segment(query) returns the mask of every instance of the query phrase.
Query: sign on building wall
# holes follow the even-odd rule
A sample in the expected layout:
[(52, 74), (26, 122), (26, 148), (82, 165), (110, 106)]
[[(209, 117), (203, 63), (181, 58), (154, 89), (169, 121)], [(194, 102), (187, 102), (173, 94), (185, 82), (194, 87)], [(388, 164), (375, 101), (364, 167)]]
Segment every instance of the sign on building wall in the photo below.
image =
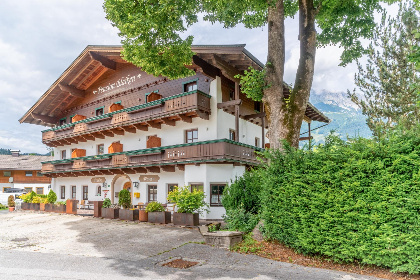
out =
[(105, 177), (93, 177), (95, 178), (91, 178), (91, 182), (94, 183), (104, 183), (105, 181)]
[(158, 182), (160, 178), (158, 175), (142, 175), (139, 177), (139, 181), (142, 182)]

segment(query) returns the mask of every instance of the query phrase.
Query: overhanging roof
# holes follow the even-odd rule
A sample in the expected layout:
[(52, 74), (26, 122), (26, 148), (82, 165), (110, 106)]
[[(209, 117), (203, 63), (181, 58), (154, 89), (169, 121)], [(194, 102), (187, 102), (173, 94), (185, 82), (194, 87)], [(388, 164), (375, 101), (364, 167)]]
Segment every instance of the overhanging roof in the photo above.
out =
[[(65, 109), (69, 107), (79, 99), (84, 97), (85, 91), (87, 89), (102, 76), (106, 75), (116, 69), (116, 63), (128, 63), (121, 56), (122, 46), (118, 45), (106, 45), (100, 46), (88, 45), (81, 53), (40, 98), (18, 121), (21, 122), (51, 126), (57, 123), (57, 119)], [(245, 44), (238, 44), (236, 45), (193, 45), (192, 50), (200, 58), (217, 67), (214, 60), (220, 60), (240, 71), (246, 70), (250, 66), (261, 70), (265, 65), (245, 49)], [(306, 111), (307, 117), (313, 120), (325, 122), (329, 122), (328, 118), (320, 112), (313, 105), (309, 104)]]

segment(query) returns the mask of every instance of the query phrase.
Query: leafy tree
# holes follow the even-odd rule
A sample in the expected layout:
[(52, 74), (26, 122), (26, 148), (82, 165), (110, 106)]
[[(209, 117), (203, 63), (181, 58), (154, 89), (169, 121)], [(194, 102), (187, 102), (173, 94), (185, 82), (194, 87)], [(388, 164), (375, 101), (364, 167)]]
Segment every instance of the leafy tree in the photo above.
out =
[[(191, 47), (193, 35), (182, 39), (180, 34), (199, 20), (199, 15), (203, 14), (206, 21), (223, 23), (225, 28), (230, 28), (242, 23), (247, 28), (256, 28), (268, 24), (268, 53), (264, 76), (265, 86), (260, 87), (269, 123), (269, 137), (273, 148), (280, 148), (280, 139), (285, 139), (294, 146), (298, 146), (299, 133), (308, 101), (313, 79), (316, 49), (317, 45), (337, 44), (343, 48), (342, 61), (343, 66), (361, 55), (364, 51), (359, 38), (371, 38), (374, 27), (374, 10), (380, 10), (379, 0), (358, 1), (354, 0), (250, 0), (246, 1), (230, 0), (185, 0), (181, 1), (167, 0), (105, 0), (104, 5), (106, 16), (120, 31), (124, 49), (123, 54), (125, 59), (140, 67), (145, 71), (156, 76), (163, 75), (173, 79), (195, 74), (192, 70), (187, 69), (184, 65), (191, 65), (193, 53)], [(285, 53), (284, 22), (285, 17), (292, 17), (298, 13), (299, 18), (300, 59), (294, 85), (289, 98), (285, 100), (283, 92), (283, 84)], [(316, 24), (320, 31), (317, 35)], [(389, 3), (395, 0), (384, 0)]]
[(368, 49), (368, 60), (365, 68), (358, 61), (358, 72), (355, 76), (355, 83), (364, 96), (360, 98), (354, 89), (353, 93), (348, 92), (352, 99), (362, 110), (367, 117), (367, 124), (376, 136), (381, 136), (384, 131), (394, 126), (398, 123), (402, 123), (407, 129), (420, 121), (420, 109), (416, 104), (420, 99), (418, 93), (420, 82), (420, 73), (414, 62), (410, 60), (410, 56), (413, 52), (413, 46), (420, 46), (420, 39), (415, 35), (420, 27), (418, 12), (413, 8), (413, 2), (401, 3), (397, 18), (393, 19), (389, 18), (384, 14), (380, 25), (374, 33), (373, 40)]
[(51, 204), (54, 204), (56, 202), (57, 198), (57, 196), (55, 192), (51, 189), (48, 194), (47, 197), (47, 202)]
[(120, 191), (118, 197), (118, 205), (122, 206), (125, 210), (126, 209), (130, 208), (131, 204), (131, 196), (130, 192), (126, 189), (124, 189)]

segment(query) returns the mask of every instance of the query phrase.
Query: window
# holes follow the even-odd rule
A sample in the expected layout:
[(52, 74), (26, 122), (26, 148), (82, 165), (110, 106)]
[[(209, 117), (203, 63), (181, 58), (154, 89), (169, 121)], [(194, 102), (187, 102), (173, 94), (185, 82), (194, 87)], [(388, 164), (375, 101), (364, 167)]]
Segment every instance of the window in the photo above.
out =
[(259, 147), (260, 145), (260, 138), (256, 137), (255, 136), (255, 141), (254, 146)]
[(83, 200), (88, 200), (88, 186), (83, 186)]
[(98, 185), (97, 188), (97, 195), (100, 196), (101, 194), (101, 185)]
[(63, 118), (59, 120), (59, 125), (61, 126), (66, 124), (66, 118)]
[(32, 187), (26, 187), (24, 188), (28, 193), (32, 192)]
[(155, 201), (157, 201), (157, 185), (148, 185), (148, 202)]
[(235, 98), (235, 91), (234, 90), (230, 90), (229, 93), (229, 100), (234, 100)]
[(261, 112), (261, 102), (257, 101), (254, 101), (254, 110), (257, 112)]
[(43, 189), (45, 188), (41, 187), (37, 187), (36, 190), (36, 194), (43, 194), (44, 193)]
[(3, 171), (3, 176), (6, 177), (11, 177), (11, 171)]
[(36, 172), (36, 176), (39, 177), (43, 177), (42, 173), (40, 172)]
[(66, 150), (62, 150), (61, 153), (61, 159), (66, 159)]
[(210, 206), (222, 206), (221, 200), (222, 200), (224, 188), (225, 188), (225, 184), (211, 184), (211, 191)]
[(11, 187), (3, 187), (3, 193), (8, 189)]
[(97, 155), (101, 155), (104, 154), (104, 144), (101, 144), (97, 145)]
[(236, 137), (236, 135), (235, 130), (231, 129), (229, 129), (229, 140), (235, 141)]
[(74, 199), (76, 199), (76, 186), (72, 186), (72, 194), (71, 198)]
[(100, 116), (104, 114), (104, 107), (99, 107), (101, 108), (96, 108), (95, 113), (96, 116)]
[(25, 176), (28, 177), (32, 177), (33, 175), (32, 171), (25, 171)]
[(191, 185), (191, 192), (195, 190), (202, 191), (204, 191), (203, 183), (197, 183), (193, 184), (189, 184)]
[(60, 194), (61, 199), (65, 199), (65, 186), (61, 186), (61, 196)]
[(184, 92), (188, 92), (190, 91), (197, 90), (197, 81), (193, 81), (195, 82), (191, 82), (184, 84)]
[(69, 123), (73, 123), (73, 117), (76, 115), (71, 115), (69, 118)]
[(189, 130), (186, 130), (185, 139), (187, 140), (184, 142), (188, 143), (191, 143), (199, 141), (198, 140), (198, 129), (193, 129)]
[(168, 195), (170, 191), (171, 192), (174, 191), (177, 186), (179, 185), (177, 184), (168, 184)]

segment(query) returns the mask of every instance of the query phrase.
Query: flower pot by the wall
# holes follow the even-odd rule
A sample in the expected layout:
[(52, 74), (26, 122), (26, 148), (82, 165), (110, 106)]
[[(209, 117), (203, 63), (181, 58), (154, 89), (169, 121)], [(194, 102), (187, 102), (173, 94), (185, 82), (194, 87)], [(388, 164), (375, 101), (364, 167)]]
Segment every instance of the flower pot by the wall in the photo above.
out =
[(9, 212), (13, 212), (15, 209), (15, 207), (9, 207)]
[(54, 205), (54, 212), (57, 213), (65, 214), (66, 212), (66, 205)]
[(165, 212), (148, 212), (148, 222), (151, 223), (155, 223), (166, 224), (171, 222), (171, 212), (163, 211)]
[(94, 217), (101, 217), (102, 211), (103, 201), (95, 201), (93, 202), (94, 206)]
[(47, 203), (46, 205), (45, 203), (45, 212), (53, 212), (53, 208), (54, 204)]
[(124, 220), (132, 221), (140, 219), (139, 218), (139, 210), (121, 209), (119, 211), (119, 219)]
[(66, 202), (66, 213), (69, 214), (75, 214), (73, 215), (77, 214), (77, 206), (78, 200), (70, 199), (69, 198)]
[(148, 212), (147, 212), (144, 210), (139, 210), (139, 221), (142, 222), (147, 222), (148, 220)]
[(198, 226), (199, 224), (199, 214), (197, 213), (179, 213), (175, 212), (173, 215), (173, 224), (175, 225), (194, 226)]
[(119, 217), (119, 210), (121, 209), (107, 208), (102, 208), (101, 213), (101, 214), (103, 218), (112, 219), (118, 219)]
[(21, 204), (21, 210), (30, 210), (30, 205), (29, 204), (31, 203), (27, 203), (23, 202)]
[(45, 203), (40, 203), (40, 211), (45, 211)]

